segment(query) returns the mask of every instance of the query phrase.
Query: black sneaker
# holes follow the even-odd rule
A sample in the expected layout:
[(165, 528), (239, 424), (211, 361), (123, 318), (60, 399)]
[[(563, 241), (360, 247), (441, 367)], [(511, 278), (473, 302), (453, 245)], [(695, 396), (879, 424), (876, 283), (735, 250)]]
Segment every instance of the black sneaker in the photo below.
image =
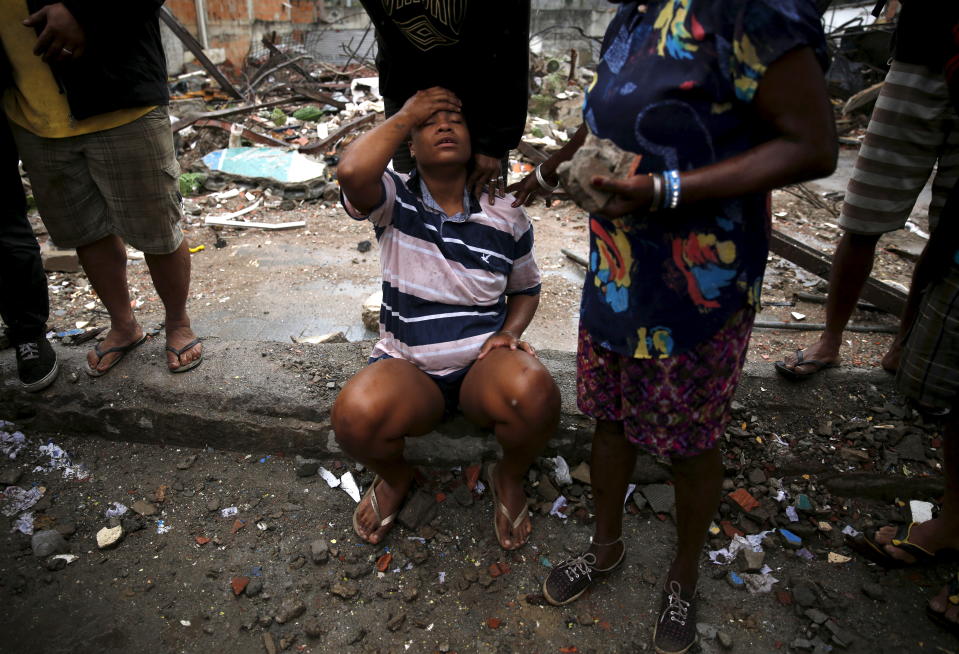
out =
[(59, 371), (58, 356), (45, 337), (41, 337), (37, 340), (23, 343), (16, 346), (16, 355), (19, 378), (24, 389), (29, 392), (38, 392), (50, 386), (56, 378)]
[(690, 595), (688, 600), (683, 598), (681, 585), (674, 580), (669, 582), (669, 590), (663, 588), (660, 615), (654, 630), (654, 646), (657, 654), (685, 654), (697, 640), (695, 591)]
[[(612, 566), (602, 569), (596, 567), (596, 556), (590, 551), (562, 562), (551, 570), (543, 584), (543, 594), (547, 602), (555, 606), (560, 606), (568, 604), (576, 600), (596, 581), (600, 580), (618, 567), (625, 558), (625, 544), (619, 558)], [(605, 544), (611, 546), (622, 542), (620, 538), (611, 543)]]

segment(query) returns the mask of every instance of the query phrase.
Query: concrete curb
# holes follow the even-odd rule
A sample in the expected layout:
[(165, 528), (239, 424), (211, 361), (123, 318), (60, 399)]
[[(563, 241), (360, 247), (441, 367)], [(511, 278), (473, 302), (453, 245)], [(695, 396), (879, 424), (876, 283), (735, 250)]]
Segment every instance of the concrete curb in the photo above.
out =
[[(12, 353), (0, 362), (0, 415), (35, 432), (85, 434), (120, 440), (265, 453), (299, 454), (319, 459), (341, 456), (330, 428), (330, 409), (341, 384), (364, 365), (371, 343), (300, 345), (272, 342), (206, 340), (204, 363), (189, 374), (173, 375), (166, 371), (162, 342), (154, 339), (135, 351), (106, 376), (94, 380), (83, 372), (87, 347), (56, 347), (63, 368), (57, 382), (41, 394), (29, 394), (19, 390)], [(838, 412), (851, 405), (862, 407), (860, 396), (867, 392), (889, 393), (894, 385), (892, 377), (884, 372), (842, 368), (828, 370), (798, 385), (778, 377), (771, 364), (746, 365), (737, 395), (745, 416), (758, 415), (788, 427), (792, 433), (815, 426), (829, 411)], [(496, 456), (496, 442), (491, 436), (459, 418), (444, 424), (427, 437), (408, 440), (408, 458), (417, 463), (436, 465), (458, 464)], [(549, 449), (574, 461), (587, 459), (593, 424), (575, 408), (575, 354), (548, 350), (539, 353), (562, 391), (563, 414), (559, 430)], [(668, 478), (668, 470), (649, 456), (641, 462), (636, 477), (646, 482)]]

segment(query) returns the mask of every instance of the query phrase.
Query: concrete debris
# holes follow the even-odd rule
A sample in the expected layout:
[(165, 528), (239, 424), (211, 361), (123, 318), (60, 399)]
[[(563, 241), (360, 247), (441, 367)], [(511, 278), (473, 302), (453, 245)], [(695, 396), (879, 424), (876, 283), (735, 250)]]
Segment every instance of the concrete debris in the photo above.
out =
[(557, 172), (564, 187), (576, 203), (586, 212), (595, 213), (601, 210), (610, 199), (611, 194), (597, 189), (592, 186), (593, 177), (599, 176), (621, 178), (631, 175), (640, 158), (636, 154), (624, 151), (607, 139), (600, 139), (590, 134), (571, 160), (563, 163), (557, 168)]

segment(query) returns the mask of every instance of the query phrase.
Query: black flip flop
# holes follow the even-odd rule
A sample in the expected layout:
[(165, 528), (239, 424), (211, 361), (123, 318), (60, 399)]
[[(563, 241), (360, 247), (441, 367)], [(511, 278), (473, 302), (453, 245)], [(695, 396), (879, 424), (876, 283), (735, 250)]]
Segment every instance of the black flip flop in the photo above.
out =
[(92, 377), (101, 377), (111, 370), (115, 365), (121, 361), (126, 354), (145, 342), (148, 337), (144, 332), (139, 339), (127, 345), (108, 348), (107, 350), (101, 351), (99, 347), (99, 343), (94, 346), (94, 352), (97, 356), (97, 367), (104, 357), (112, 353), (120, 353), (107, 368), (103, 370), (92, 368), (88, 365), (86, 369), (87, 374)]
[[(200, 338), (196, 338), (178, 350), (168, 345), (165, 347), (166, 351), (174, 353), (179, 363), (181, 355), (202, 342)], [(198, 366), (203, 361), (203, 353), (201, 352), (200, 356), (196, 359), (187, 364), (180, 366), (174, 369), (169, 369), (171, 373), (182, 373), (190, 370)]]
[(902, 550), (915, 558), (914, 562), (910, 563), (894, 557), (886, 551), (884, 545), (876, 542), (874, 536), (871, 537), (861, 533), (855, 537), (846, 536), (844, 540), (846, 545), (859, 554), (887, 569), (893, 569), (909, 567), (931, 565), (955, 560), (959, 552), (951, 548), (944, 548), (935, 552), (930, 551), (910, 541), (911, 531), (917, 523), (913, 522), (908, 525), (900, 525), (895, 536), (889, 544)]
[[(774, 363), (775, 368), (777, 372), (789, 380), (796, 381), (811, 377), (825, 369), (834, 368), (838, 367), (838, 364), (834, 362), (825, 362), (814, 359), (804, 359), (804, 350), (796, 349), (796, 362), (792, 368), (787, 367), (784, 361), (778, 361)], [(794, 369), (801, 365), (812, 366), (813, 371), (805, 373), (799, 373)]]

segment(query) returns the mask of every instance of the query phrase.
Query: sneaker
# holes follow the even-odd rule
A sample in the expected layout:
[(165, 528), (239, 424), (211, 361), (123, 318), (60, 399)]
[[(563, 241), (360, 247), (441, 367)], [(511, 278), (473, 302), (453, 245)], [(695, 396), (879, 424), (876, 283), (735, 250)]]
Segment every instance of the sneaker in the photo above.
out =
[[(594, 554), (588, 551), (578, 556), (564, 561), (552, 569), (543, 584), (543, 594), (547, 602), (555, 606), (560, 606), (568, 604), (576, 600), (596, 581), (600, 580), (618, 567), (625, 558), (625, 544), (619, 558), (612, 566), (602, 569), (596, 567), (597, 560)], [(622, 542), (620, 539), (604, 545), (614, 545)]]
[(23, 343), (16, 346), (16, 354), (18, 373), (22, 386), (27, 392), (38, 392), (50, 386), (56, 378), (59, 371), (58, 356), (45, 337), (41, 337), (37, 340)]
[(669, 582), (669, 590), (663, 588), (662, 595), (661, 612), (655, 628), (653, 637), (656, 654), (685, 654), (697, 640), (695, 590), (688, 600), (683, 599), (681, 585), (675, 580)]

